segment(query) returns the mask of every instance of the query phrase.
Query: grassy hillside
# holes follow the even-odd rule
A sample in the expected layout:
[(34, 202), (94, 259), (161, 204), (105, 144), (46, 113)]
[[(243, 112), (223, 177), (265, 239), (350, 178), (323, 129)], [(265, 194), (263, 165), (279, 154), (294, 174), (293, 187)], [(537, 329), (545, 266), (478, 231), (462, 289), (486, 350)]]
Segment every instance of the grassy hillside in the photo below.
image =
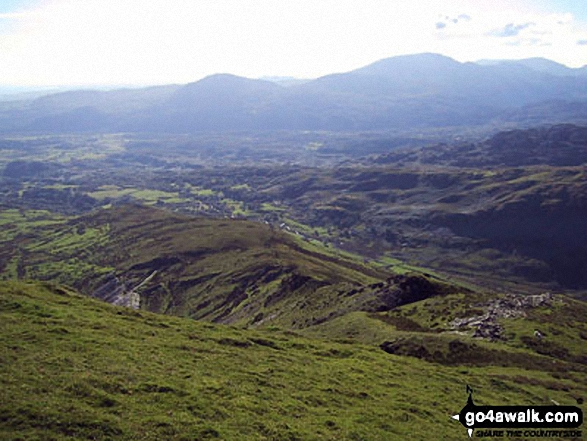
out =
[(274, 179), (258, 191), (270, 200), (279, 201), (287, 214), (298, 222), (314, 227), (321, 237), (344, 249), (351, 250), (384, 262), (389, 258), (417, 264), (486, 287), (514, 290), (584, 290), (587, 285), (585, 259), (587, 238), (583, 220), (586, 216), (587, 182), (584, 167), (538, 167), (479, 169), (436, 168), (419, 164), (361, 168), (352, 167), (323, 170), (303, 169)]
[(446, 366), (407, 356), (391, 355), (371, 345), (308, 339), (291, 332), (245, 330), (112, 306), (74, 293), (69, 289), (44, 283), (0, 282), (0, 440), (162, 440), (391, 440), (466, 439), (463, 426), (449, 418), (465, 404), (465, 384), (474, 387), (476, 404), (551, 404), (551, 400), (573, 405), (587, 394), (583, 367), (563, 361), (550, 367), (505, 367), (490, 363), (477, 367), (474, 357), (462, 366)]
[[(393, 353), (412, 356), (447, 365), (467, 364), (513, 366), (529, 369), (560, 370), (573, 369), (584, 370), (587, 363), (587, 303), (566, 296), (545, 294), (531, 296), (472, 294), (467, 295), (457, 294), (431, 298), (398, 307), (389, 311), (376, 313), (354, 312), (328, 322), (302, 330), (305, 335), (329, 338), (338, 337), (370, 344), (379, 344), (385, 341)], [(540, 332), (542, 338), (535, 335), (536, 330)]]
[(102, 210), (80, 217), (58, 218), (45, 212), (8, 210), (1, 212), (7, 235), (0, 245), (4, 278), (39, 279), (72, 285), (85, 293), (118, 304), (128, 304), (132, 296), (139, 295), (141, 309), (218, 322), (245, 325), (276, 325), (292, 328), (302, 328), (318, 324), (352, 311), (379, 311), (434, 295), (442, 295), (458, 289), (420, 275), (397, 276), (376, 266), (366, 264), (360, 259), (333, 251), (267, 225), (241, 220), (195, 218), (145, 206), (128, 205)]

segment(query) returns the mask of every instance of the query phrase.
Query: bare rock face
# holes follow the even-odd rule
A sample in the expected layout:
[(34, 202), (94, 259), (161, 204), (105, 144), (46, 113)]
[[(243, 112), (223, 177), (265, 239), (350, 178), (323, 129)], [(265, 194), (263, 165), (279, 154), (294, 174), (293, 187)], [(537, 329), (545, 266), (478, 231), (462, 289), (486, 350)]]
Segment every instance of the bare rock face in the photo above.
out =
[(526, 316), (526, 310), (544, 306), (552, 306), (555, 300), (554, 295), (550, 293), (542, 293), (544, 294), (523, 296), (521, 295), (509, 295), (478, 306), (486, 310), (485, 314), (470, 317), (454, 319), (449, 325), (453, 330), (474, 329), (473, 337), (483, 338), (494, 341), (503, 338), (503, 328), (498, 322), (499, 319), (506, 318), (514, 318)]
[(102, 284), (93, 292), (91, 296), (115, 305), (127, 307), (133, 309), (140, 309), (140, 295), (138, 291), (145, 285), (149, 283), (154, 276), (156, 275), (157, 271), (154, 271), (137, 285), (133, 284), (129, 281), (125, 281), (113, 274), (108, 275)]

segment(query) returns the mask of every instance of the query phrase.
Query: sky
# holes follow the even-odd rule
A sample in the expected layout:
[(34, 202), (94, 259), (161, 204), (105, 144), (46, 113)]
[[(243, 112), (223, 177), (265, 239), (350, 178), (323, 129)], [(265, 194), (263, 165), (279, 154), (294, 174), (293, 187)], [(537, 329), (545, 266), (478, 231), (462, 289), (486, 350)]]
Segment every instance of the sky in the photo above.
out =
[(572, 67), (587, 65), (587, 2), (582, 0), (320, 0), (0, 0), (0, 86), (56, 86), (185, 84), (215, 73), (230, 73), (247, 77), (288, 76), (299, 78), (313, 78), (336, 72), (345, 72), (391, 56), (427, 52), (439, 53), (463, 62), (485, 59), (512, 59), (544, 57)]

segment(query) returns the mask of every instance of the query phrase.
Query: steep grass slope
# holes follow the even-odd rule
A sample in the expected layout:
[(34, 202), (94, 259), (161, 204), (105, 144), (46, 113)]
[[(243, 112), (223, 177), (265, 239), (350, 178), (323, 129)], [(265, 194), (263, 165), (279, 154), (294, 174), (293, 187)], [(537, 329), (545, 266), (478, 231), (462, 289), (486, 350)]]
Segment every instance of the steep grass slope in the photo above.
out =
[(240, 330), (230, 327), (115, 307), (77, 294), (68, 289), (44, 283), (0, 282), (0, 440), (207, 440), (393, 440), (466, 439), (464, 428), (450, 417), (466, 403), (465, 384), (474, 387), (476, 404), (551, 404), (551, 400), (570, 405), (587, 394), (583, 372), (566, 369), (548, 371), (490, 366), (442, 366), (409, 357), (390, 355), (373, 346), (309, 339), (290, 332)]

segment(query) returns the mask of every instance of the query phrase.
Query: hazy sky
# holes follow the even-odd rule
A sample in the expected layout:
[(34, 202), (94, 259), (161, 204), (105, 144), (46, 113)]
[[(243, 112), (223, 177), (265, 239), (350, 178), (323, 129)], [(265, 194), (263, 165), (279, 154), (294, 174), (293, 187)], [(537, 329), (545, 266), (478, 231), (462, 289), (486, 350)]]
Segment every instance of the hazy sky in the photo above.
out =
[(514, 58), (545, 57), (576, 68), (587, 64), (587, 2), (582, 0), (279, 0), (0, 0), (0, 85), (78, 85), (187, 83), (214, 73), (226, 72), (249, 77), (274, 76), (316, 77), (330, 73), (348, 71), (389, 56), (425, 52), (437, 52), (464, 62), (490, 58)]

